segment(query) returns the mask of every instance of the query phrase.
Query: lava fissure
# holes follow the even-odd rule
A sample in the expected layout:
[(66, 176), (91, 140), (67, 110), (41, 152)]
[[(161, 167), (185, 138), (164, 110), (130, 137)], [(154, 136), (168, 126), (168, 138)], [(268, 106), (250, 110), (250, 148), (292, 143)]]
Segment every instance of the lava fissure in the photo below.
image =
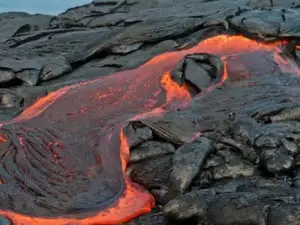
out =
[[(273, 54), (278, 52), (279, 43), (266, 44), (255, 42), (241, 36), (220, 35), (203, 41), (193, 48), (176, 52), (170, 52), (155, 57), (137, 69), (121, 72), (102, 78), (64, 88), (51, 93), (38, 101), (13, 120), (2, 125), (0, 144), (1, 153), (0, 184), (1, 201), (0, 214), (8, 217), (15, 225), (63, 225), (72, 223), (85, 225), (92, 224), (117, 224), (134, 218), (143, 213), (150, 211), (154, 205), (154, 198), (147, 191), (131, 181), (125, 176), (132, 143), (139, 144), (153, 139), (153, 132), (157, 134), (164, 140), (181, 144), (196, 139), (201, 133), (197, 131), (192, 131), (176, 136), (176, 132), (168, 132), (163, 128), (145, 123), (140, 123), (146, 125), (133, 130), (136, 139), (130, 140), (131, 136), (126, 136), (126, 132), (123, 128), (124, 124), (129, 121), (162, 116), (161, 112), (165, 112), (162, 107), (173, 110), (183, 103), (191, 103), (191, 97), (185, 85), (180, 86), (171, 79), (170, 72), (181, 59), (188, 54), (199, 53), (213, 54), (219, 57), (240, 56), (235, 61), (226, 59), (224, 63), (221, 78), (217, 83), (208, 83), (206, 89), (199, 88), (207, 95), (212, 96), (223, 88), (225, 81), (232, 82), (240, 77), (239, 68), (234, 66), (243, 63), (243, 55), (247, 58), (249, 54)], [(200, 70), (206, 72), (213, 69), (205, 62)], [(187, 82), (195, 81), (193, 76), (189, 77)], [(203, 116), (207, 111), (212, 109), (203, 109)], [(201, 95), (194, 100), (200, 102)], [(211, 90), (217, 86), (220, 90)], [(255, 68), (256, 64), (248, 62)], [(185, 131), (183, 125), (181, 132)]]

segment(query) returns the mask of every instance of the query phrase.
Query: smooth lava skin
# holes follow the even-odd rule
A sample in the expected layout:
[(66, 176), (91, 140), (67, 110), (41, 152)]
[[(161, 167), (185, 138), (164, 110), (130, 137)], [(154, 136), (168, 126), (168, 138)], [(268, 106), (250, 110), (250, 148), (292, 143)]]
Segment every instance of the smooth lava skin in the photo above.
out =
[(240, 36), (232, 36), (220, 35), (204, 41), (191, 49), (159, 55), (137, 69), (118, 73), (91, 81), (64, 88), (51, 93), (38, 101), (13, 120), (2, 125), (0, 132), (0, 214), (8, 217), (15, 224), (35, 225), (93, 224), (116, 224), (133, 218), (145, 212), (149, 212), (154, 205), (153, 197), (145, 190), (132, 182), (124, 175), (129, 152), (125, 137), (122, 132), (122, 126), (130, 119), (153, 110), (170, 105), (175, 102), (190, 102), (190, 96), (186, 90), (172, 82), (166, 75), (184, 55), (199, 52), (206, 52), (225, 57), (246, 52), (254, 52), (261, 48), (267, 51), (275, 51), (275, 45), (264, 45)]

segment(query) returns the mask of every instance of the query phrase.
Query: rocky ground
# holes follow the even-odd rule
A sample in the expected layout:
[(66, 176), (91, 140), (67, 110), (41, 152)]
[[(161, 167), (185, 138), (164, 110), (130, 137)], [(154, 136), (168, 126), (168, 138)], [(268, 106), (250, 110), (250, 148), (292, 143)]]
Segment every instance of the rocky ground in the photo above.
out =
[[(277, 225), (300, 224), (299, 214), (300, 158), (299, 152), (300, 142), (299, 77), (289, 73), (284, 75), (276, 70), (270, 77), (267, 70), (263, 75), (248, 78), (243, 82), (228, 82), (226, 86), (194, 99), (190, 108), (177, 112), (170, 112), (158, 120), (141, 120), (127, 125), (133, 127), (133, 137), (137, 140), (132, 147), (129, 172), (132, 179), (149, 189), (157, 199), (157, 206), (153, 211), (126, 224), (155, 224), (180, 223), (214, 225), (265, 225)], [(61, 87), (82, 81), (137, 67), (160, 53), (179, 50), (193, 46), (203, 39), (219, 34), (241, 34), (254, 39), (267, 42), (280, 39), (289, 40), (291, 44), (283, 50), (285, 56), (298, 65), (297, 52), (294, 48), (300, 40), (300, 2), (296, 0), (154, 0), (96, 0), (90, 4), (70, 9), (58, 16), (34, 15), (23, 13), (0, 13), (0, 115), (1, 120), (9, 120), (21, 112), (38, 98)], [(197, 94), (211, 83), (193, 79), (192, 71), (197, 68), (209, 72), (208, 68), (198, 63), (204, 61), (214, 68), (213, 79), (218, 78), (224, 66), (219, 58), (211, 55), (196, 54), (185, 58), (183, 63), (173, 70), (172, 77), (178, 82), (193, 83), (194, 90)], [(176, 127), (184, 127), (184, 132), (195, 131), (203, 133), (192, 142), (184, 143), (181, 139), (181, 134)], [(260, 59), (268, 59), (268, 55), (263, 54)], [(151, 132), (146, 138), (140, 135)]]

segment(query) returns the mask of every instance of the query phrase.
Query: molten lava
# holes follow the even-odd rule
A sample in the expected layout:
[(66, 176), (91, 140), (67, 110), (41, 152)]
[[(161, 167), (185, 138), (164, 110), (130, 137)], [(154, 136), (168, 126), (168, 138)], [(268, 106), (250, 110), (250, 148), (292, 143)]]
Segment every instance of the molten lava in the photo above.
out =
[[(126, 121), (163, 112), (167, 109), (171, 110), (192, 100), (186, 88), (175, 83), (170, 78), (169, 73), (184, 56), (191, 53), (204, 52), (218, 55), (225, 61), (229, 57), (251, 52), (255, 53), (262, 51), (277, 53), (280, 43), (264, 44), (253, 41), (241, 36), (231, 36), (221, 35), (203, 41), (191, 49), (167, 53), (155, 57), (139, 68), (114, 74), (109, 76), (63, 88), (39, 100), (20, 115), (11, 121), (2, 125), (0, 140), (1, 155), (0, 178), (0, 197), (1, 201), (0, 214), (7, 217), (16, 225), (54, 225), (79, 224), (83, 225), (94, 224), (117, 224), (131, 219), (143, 213), (149, 212), (154, 205), (154, 199), (147, 191), (132, 182), (125, 176), (125, 172), (129, 156), (129, 147), (122, 131), (122, 126)], [(230, 78), (229, 69), (225, 68), (223, 77), (218, 85), (223, 85), (226, 79)]]

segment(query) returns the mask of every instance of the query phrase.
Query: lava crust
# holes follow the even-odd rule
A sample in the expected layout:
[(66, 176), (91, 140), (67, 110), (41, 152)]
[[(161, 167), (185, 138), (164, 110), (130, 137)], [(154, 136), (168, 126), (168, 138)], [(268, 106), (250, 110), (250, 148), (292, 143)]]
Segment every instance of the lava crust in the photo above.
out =
[[(129, 151), (141, 145), (146, 141), (164, 140), (177, 147), (183, 144), (197, 139), (195, 149), (184, 148), (175, 152), (172, 146), (163, 148), (172, 149), (163, 154), (159, 148), (156, 153), (143, 156), (133, 161), (132, 178), (150, 189), (159, 185), (149, 186), (145, 180), (148, 175), (139, 176), (145, 169), (137, 170), (139, 161), (158, 155), (167, 155), (174, 154), (170, 180), (166, 201), (186, 192), (204, 161), (214, 149), (211, 145), (213, 141), (204, 137), (196, 139), (201, 133), (216, 129), (226, 118), (230, 112), (248, 114), (262, 120), (267, 119), (276, 120), (273, 114), (257, 105), (257, 99), (280, 93), (279, 87), (270, 92), (266, 92), (269, 82), (273, 85), (286, 83), (287, 76), (281, 72), (280, 67), (282, 63), (278, 54), (281, 43), (262, 44), (242, 37), (221, 35), (206, 40), (191, 49), (163, 54), (154, 58), (139, 68), (67, 87), (51, 93), (38, 101), (13, 120), (3, 123), (1, 129), (1, 168), (0, 172), (1, 182), (1, 209), (0, 214), (8, 217), (16, 224), (100, 224), (115, 224), (126, 221), (151, 210), (155, 201), (149, 193), (130, 181), (125, 174), (129, 157)], [(187, 74), (191, 65), (195, 68), (200, 65), (204, 74), (199, 74), (206, 83), (194, 93), (189, 93), (191, 82), (195, 88), (199, 82), (196, 75)], [(177, 74), (170, 75), (173, 68), (179, 68), (182, 64), (181, 72), (186, 76), (180, 75), (183, 83), (188, 80), (182, 87), (173, 81)], [(191, 155), (196, 155), (199, 148), (208, 149), (196, 158), (187, 169), (184, 164)], [(177, 63), (187, 54), (190, 61), (183, 61), (176, 67)], [(287, 108), (285, 99), (277, 98)], [(173, 213), (171, 208), (165, 209), (168, 215)], [(241, 108), (245, 101), (247, 97), (247, 107)], [(190, 96), (196, 94), (195, 98), (192, 102)], [(274, 103), (277, 110), (281, 109), (279, 105)], [(248, 89), (253, 94), (248, 97)]]

